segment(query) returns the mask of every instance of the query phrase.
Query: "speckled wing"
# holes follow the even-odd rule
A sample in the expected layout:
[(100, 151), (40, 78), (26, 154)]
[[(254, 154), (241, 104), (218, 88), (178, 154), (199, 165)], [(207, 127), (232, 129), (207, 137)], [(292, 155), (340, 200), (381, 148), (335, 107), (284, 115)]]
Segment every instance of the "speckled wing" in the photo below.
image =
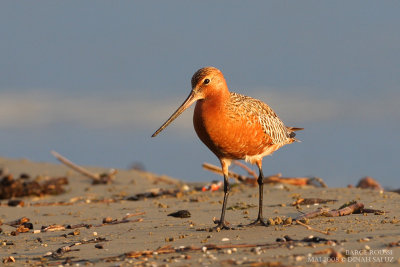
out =
[(272, 139), (273, 144), (279, 144), (286, 143), (290, 138), (290, 132), (277, 115), (268, 105), (261, 101), (250, 97), (235, 93), (230, 92), (230, 107), (234, 108), (238, 112), (244, 112), (247, 118), (252, 118), (253, 121), (250, 121), (250, 123), (259, 123), (262, 127), (266, 135)]

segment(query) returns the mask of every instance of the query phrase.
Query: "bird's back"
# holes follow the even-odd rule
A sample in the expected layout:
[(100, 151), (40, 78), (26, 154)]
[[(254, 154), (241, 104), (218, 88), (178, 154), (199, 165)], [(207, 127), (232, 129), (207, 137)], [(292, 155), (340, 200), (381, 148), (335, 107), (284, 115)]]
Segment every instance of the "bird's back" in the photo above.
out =
[(231, 116), (241, 116), (246, 117), (249, 123), (258, 123), (262, 128), (265, 134), (265, 138), (270, 138), (272, 144), (277, 144), (289, 142), (292, 137), (294, 137), (290, 128), (286, 127), (274, 111), (265, 103), (257, 99), (247, 96), (232, 92), (230, 92), (230, 99), (229, 103), (227, 107)]

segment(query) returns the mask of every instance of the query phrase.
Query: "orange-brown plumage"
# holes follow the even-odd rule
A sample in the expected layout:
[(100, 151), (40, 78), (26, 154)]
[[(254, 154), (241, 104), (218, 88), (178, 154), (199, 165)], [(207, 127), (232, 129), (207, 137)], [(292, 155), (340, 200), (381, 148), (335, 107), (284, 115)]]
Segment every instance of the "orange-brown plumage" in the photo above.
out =
[[(207, 99), (205, 100), (198, 100), (195, 109), (193, 119), (195, 130), (199, 137), (218, 158), (235, 159), (241, 159), (246, 160), (247, 158), (256, 159), (264, 156), (273, 152), (284, 144), (293, 142), (294, 139), (289, 137), (279, 142), (274, 142), (273, 138), (266, 132), (263, 126), (260, 122), (260, 118), (259, 114), (253, 114), (245, 111), (242, 105), (232, 108), (232, 104), (230, 99), (213, 101)], [(230, 93), (231, 99), (238, 94)], [(289, 131), (284, 128), (285, 134)], [(256, 162), (253, 160), (248, 160), (252, 163)], [(242, 102), (243, 106), (247, 102)], [(251, 102), (246, 104), (252, 104)]]
[(191, 93), (184, 103), (177, 110), (153, 135), (155, 136), (166, 127), (189, 106), (197, 101), (193, 117), (194, 128), (201, 141), (220, 159), (224, 177), (224, 200), (219, 227), (226, 228), (224, 217), (227, 198), (229, 193), (228, 168), (232, 159), (242, 159), (258, 166), (260, 173), (258, 181), (260, 189), (259, 214), (256, 223), (265, 224), (262, 218), (262, 200), (263, 190), (262, 157), (271, 154), (282, 146), (296, 141), (294, 131), (302, 129), (286, 127), (272, 109), (266, 104), (259, 100), (229, 91), (224, 77), (220, 70), (213, 67), (207, 67), (199, 70), (194, 74), (191, 81), (192, 87)]

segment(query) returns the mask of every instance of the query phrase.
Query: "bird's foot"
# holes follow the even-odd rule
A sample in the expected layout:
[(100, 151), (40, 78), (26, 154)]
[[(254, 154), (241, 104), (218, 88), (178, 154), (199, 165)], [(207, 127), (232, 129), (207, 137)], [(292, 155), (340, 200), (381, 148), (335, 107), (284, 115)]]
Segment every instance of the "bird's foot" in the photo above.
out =
[(259, 217), (255, 220), (255, 221), (247, 225), (240, 225), (241, 227), (250, 226), (268, 226), (268, 223), (265, 222), (263, 218)]
[(220, 232), (222, 230), (234, 230), (234, 228), (226, 225), (225, 223), (221, 223), (223, 224), (219, 224), (216, 226), (211, 228), (210, 230), (213, 231)]
[(221, 222), (220, 220), (216, 220), (215, 217), (213, 220), (215, 224), (216, 224), (218, 225), (210, 229), (210, 231), (216, 231), (218, 232), (222, 230), (234, 230), (234, 228), (229, 226), (229, 222), (225, 222), (227, 221)]

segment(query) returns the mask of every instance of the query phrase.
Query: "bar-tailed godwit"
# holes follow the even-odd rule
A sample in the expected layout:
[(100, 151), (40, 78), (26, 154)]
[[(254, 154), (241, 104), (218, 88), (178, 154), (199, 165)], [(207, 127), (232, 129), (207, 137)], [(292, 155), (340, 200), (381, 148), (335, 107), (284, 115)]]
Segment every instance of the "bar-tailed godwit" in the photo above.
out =
[(262, 216), (263, 204), (263, 182), (262, 159), (285, 145), (296, 141), (294, 132), (303, 128), (286, 127), (273, 110), (266, 104), (259, 100), (229, 91), (224, 76), (219, 69), (212, 67), (206, 67), (196, 71), (191, 80), (192, 91), (184, 102), (172, 115), (152, 136), (153, 138), (164, 129), (186, 109), (197, 101), (194, 112), (193, 120), (195, 131), (200, 139), (220, 160), (224, 177), (224, 197), (221, 215), (217, 228), (224, 229), (229, 229), (225, 221), (225, 213), (229, 191), (228, 168), (232, 160), (244, 160), (252, 164), (256, 164), (259, 170), (259, 176), (257, 180), (259, 187), (259, 202), (258, 217), (252, 224), (267, 225)]

